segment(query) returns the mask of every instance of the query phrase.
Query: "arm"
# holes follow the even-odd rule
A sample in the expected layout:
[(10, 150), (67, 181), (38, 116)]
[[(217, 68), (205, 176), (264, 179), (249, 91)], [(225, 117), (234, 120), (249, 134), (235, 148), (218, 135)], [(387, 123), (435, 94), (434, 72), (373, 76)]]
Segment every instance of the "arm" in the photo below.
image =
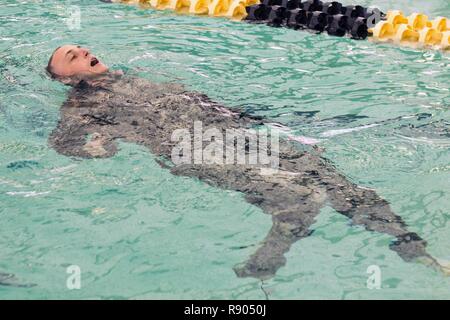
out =
[(50, 135), (48, 141), (49, 145), (59, 153), (68, 156), (72, 156), (86, 158), (100, 158), (111, 157), (118, 151), (113, 138), (108, 132), (109, 125), (105, 124), (99, 125), (99, 120), (92, 116), (91, 117), (89, 111), (93, 108), (84, 108), (69, 99), (61, 109), (61, 117), (57, 126)]

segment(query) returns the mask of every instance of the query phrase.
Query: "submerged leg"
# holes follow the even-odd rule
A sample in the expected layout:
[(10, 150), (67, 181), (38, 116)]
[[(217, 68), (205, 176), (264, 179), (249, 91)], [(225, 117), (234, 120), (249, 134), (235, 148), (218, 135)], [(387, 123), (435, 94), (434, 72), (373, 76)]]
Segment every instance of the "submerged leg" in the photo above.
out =
[[(238, 277), (252, 277), (260, 279), (265, 279), (273, 277), (279, 268), (285, 265), (286, 261), (284, 254), (290, 250), (291, 245), (302, 238), (309, 236), (312, 232), (309, 228), (314, 222), (316, 217), (320, 210), (321, 203), (315, 201), (314, 196), (304, 197), (297, 196), (296, 204), (291, 206), (285, 211), (281, 208), (271, 207), (271, 203), (258, 205), (272, 214), (272, 220), (273, 224), (269, 232), (263, 241), (261, 246), (255, 251), (245, 263), (235, 266), (234, 270)], [(280, 199), (279, 203), (283, 203), (284, 199)]]
[(364, 226), (366, 230), (375, 231), (393, 236), (397, 239), (390, 244), (390, 249), (394, 251), (405, 261), (411, 261), (416, 260), (439, 269), (445, 273), (449, 272), (448, 268), (439, 264), (437, 260), (427, 253), (426, 248), (427, 242), (414, 232), (408, 231), (407, 226), (401, 217), (393, 213), (387, 201), (383, 199), (373, 190), (362, 188), (345, 180), (343, 177), (338, 177), (336, 183), (328, 184), (327, 192), (329, 200), (335, 210), (350, 218), (354, 224), (360, 225)]
[(312, 234), (309, 228), (325, 203), (326, 199), (326, 190), (312, 179), (302, 177), (297, 172), (281, 170), (276, 173), (262, 176), (259, 169), (250, 169), (235, 167), (179, 165), (171, 168), (171, 173), (178, 175), (196, 177), (214, 186), (240, 191), (246, 194), (245, 198), (250, 203), (260, 208), (266, 213), (272, 216), (272, 227), (259, 248), (251, 255), (247, 261), (233, 268), (238, 277), (253, 277), (263, 280), (274, 276), (278, 269), (285, 265), (286, 261), (284, 254), (289, 251), (291, 245), (300, 239)]

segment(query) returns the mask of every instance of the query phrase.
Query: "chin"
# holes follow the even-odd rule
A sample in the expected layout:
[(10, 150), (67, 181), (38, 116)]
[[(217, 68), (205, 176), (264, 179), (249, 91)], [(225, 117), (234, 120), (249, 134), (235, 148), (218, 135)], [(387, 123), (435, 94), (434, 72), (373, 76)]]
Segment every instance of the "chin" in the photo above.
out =
[(106, 65), (99, 63), (99, 64), (95, 66), (92, 70), (92, 72), (98, 74), (102, 74), (108, 72), (109, 69), (108, 68)]

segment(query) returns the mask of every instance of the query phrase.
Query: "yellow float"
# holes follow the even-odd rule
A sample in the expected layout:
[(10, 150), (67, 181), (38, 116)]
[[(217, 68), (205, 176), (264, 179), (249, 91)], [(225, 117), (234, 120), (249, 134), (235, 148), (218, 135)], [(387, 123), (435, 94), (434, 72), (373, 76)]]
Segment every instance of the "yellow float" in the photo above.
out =
[(391, 10), (390, 12), (389, 10), (386, 16), (386, 21), (394, 26), (398, 24), (406, 24), (408, 23), (408, 19), (403, 15), (402, 11), (398, 10)]
[(382, 42), (392, 40), (395, 35), (395, 30), (393, 24), (386, 21), (382, 21), (378, 23), (377, 23), (375, 27), (373, 29), (369, 29), (369, 32), (372, 33), (372, 36), (374, 39)]
[(420, 13), (414, 13), (407, 17), (407, 24), (413, 28), (415, 30), (422, 29), (426, 27), (428, 27), (429, 22), (428, 20), (428, 16)]
[(401, 24), (397, 26), (396, 27), (396, 31), (393, 39), (396, 43), (400, 44), (409, 43), (413, 43), (418, 42), (420, 36), (418, 32), (411, 27), (410, 25), (405, 24)]
[(442, 33), (432, 28), (426, 27), (419, 31), (419, 38), (418, 42), (424, 45), (432, 46), (436, 46), (441, 44), (443, 35), (442, 34)]
[(444, 17), (437, 17), (429, 23), (429, 27), (430, 27), (437, 30), (441, 32), (450, 31), (450, 20)]
[(446, 50), (450, 49), (450, 31), (446, 31), (442, 33), (441, 48), (442, 49)]
[(430, 21), (427, 15), (420, 13), (413, 13), (406, 17), (401, 10), (391, 10), (386, 15), (386, 19), (377, 23), (373, 28), (369, 29), (369, 33), (371, 33), (373, 40), (381, 42), (386, 42), (390, 41), (399, 45), (413, 46), (415, 47), (420, 46), (424, 47), (439, 48), (443, 50), (449, 49), (449, 39), (448, 34), (450, 31), (449, 19), (442, 17), (437, 17)]
[(148, 7), (159, 10), (172, 10), (178, 13), (201, 15), (207, 15), (217, 17), (226, 17), (235, 20), (242, 20), (247, 16), (246, 7), (252, 5), (260, 3), (260, 0), (114, 0), (114, 2), (118, 2), (130, 4), (138, 4), (144, 7)]

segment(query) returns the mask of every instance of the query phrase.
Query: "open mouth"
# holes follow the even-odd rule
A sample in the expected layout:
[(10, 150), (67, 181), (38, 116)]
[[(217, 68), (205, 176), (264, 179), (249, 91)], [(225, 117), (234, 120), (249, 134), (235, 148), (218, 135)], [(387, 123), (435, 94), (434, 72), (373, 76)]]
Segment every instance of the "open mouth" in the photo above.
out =
[(91, 67), (93, 67), (99, 63), (98, 59), (94, 57), (92, 58), (90, 63)]

